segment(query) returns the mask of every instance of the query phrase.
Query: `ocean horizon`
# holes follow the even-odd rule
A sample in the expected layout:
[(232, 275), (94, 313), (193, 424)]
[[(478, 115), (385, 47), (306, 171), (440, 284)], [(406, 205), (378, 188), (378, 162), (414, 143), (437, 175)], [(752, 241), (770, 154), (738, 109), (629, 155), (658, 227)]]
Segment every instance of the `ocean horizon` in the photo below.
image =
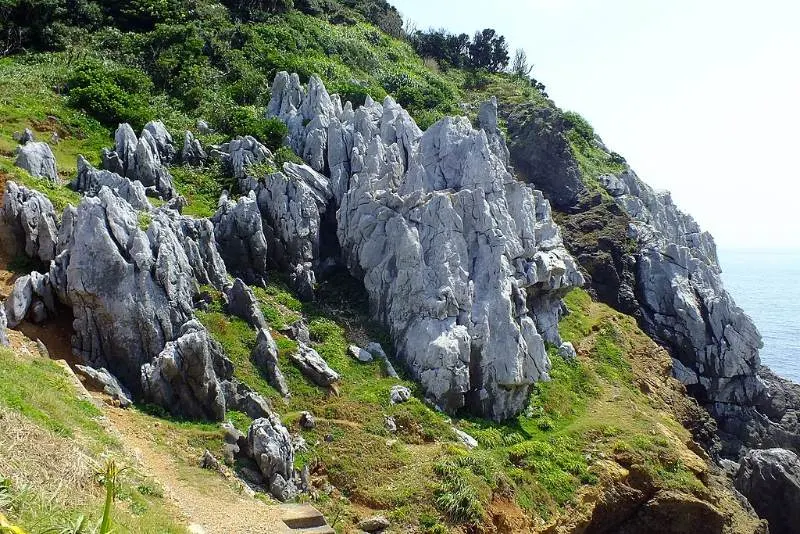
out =
[(760, 352), (762, 364), (769, 367), (779, 375), (800, 384), (800, 250), (768, 250), (720, 248), (718, 252), (722, 271), (722, 277), (725, 287), (745, 313), (751, 317), (762, 335), (764, 346)]

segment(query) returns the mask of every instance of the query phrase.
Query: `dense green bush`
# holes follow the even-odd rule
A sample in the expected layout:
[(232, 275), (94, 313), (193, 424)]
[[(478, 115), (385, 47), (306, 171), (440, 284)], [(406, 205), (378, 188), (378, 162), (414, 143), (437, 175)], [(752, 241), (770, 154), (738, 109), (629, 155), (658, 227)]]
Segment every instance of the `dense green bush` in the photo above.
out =
[(147, 97), (153, 90), (153, 84), (147, 75), (137, 69), (121, 67), (109, 67), (100, 62), (93, 61), (77, 66), (67, 81), (68, 99), (70, 105), (83, 110), (105, 125), (113, 127), (122, 122), (128, 122), (136, 129), (140, 129), (151, 118)]
[(263, 112), (251, 107), (235, 107), (226, 111), (222, 118), (221, 127), (223, 131), (231, 136), (238, 136), (251, 135), (273, 151), (281, 147), (288, 133), (286, 125), (280, 120), (276, 118), (265, 118)]

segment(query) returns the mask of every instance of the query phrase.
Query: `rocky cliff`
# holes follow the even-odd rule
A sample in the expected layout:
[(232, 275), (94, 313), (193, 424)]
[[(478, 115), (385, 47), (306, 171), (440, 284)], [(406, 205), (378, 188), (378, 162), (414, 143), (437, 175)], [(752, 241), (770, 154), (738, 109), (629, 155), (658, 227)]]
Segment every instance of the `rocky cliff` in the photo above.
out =
[[(787, 392), (787, 384), (774, 378), (767, 383), (763, 380), (758, 353), (763, 341), (751, 319), (737, 305), (723, 286), (715, 244), (710, 234), (702, 231), (694, 219), (677, 208), (668, 192), (657, 192), (647, 185), (625, 164), (619, 165), (620, 171), (592, 177), (584, 173), (579, 184), (575, 179), (576, 155), (566, 150), (548, 150), (552, 146), (568, 146), (569, 126), (559, 113), (522, 107), (510, 113), (509, 126), (513, 141), (510, 145), (512, 160), (528, 179), (537, 180), (536, 173), (525, 172), (527, 160), (544, 158), (546, 168), (557, 169), (560, 179), (540, 182), (546, 195), (561, 209), (561, 220), (567, 230), (567, 247), (573, 251), (600, 299), (637, 318), (644, 331), (671, 351), (674, 374), (718, 420), (725, 447), (722, 453), (737, 458), (751, 447), (774, 446), (796, 447), (798, 442), (793, 417), (798, 405), (796, 395)], [(616, 158), (597, 137), (591, 140), (592, 149), (609, 162)]]
[(423, 133), (405, 111), (388, 96), (381, 105), (370, 100), (356, 110), (328, 94), (320, 80), (313, 76), (307, 88), (300, 86), (296, 75), (281, 73), (275, 79), (269, 111), (288, 123), (290, 143), (314, 170), (330, 172), (330, 181), (315, 180), (329, 187), (317, 206), (336, 211), (338, 243), (350, 273), (364, 281), (374, 315), (390, 328), (399, 355), (436, 405), (451, 412), (466, 406), (476, 413), (500, 420), (521, 412), (533, 383), (548, 378), (549, 362), (544, 343), (561, 344), (556, 326), (560, 312), (560, 296), (583, 283), (551, 217), (549, 205), (538, 191), (517, 181), (504, 162), (503, 146), (497, 129), (496, 104), (484, 108), (482, 130), (475, 130), (466, 118), (445, 118)]

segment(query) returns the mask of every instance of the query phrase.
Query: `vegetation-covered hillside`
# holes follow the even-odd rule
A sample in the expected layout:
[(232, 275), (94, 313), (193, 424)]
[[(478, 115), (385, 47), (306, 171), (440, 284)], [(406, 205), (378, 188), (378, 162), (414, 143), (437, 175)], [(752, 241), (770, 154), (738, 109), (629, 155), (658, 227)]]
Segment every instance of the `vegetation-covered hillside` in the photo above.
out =
[[(309, 467), (313, 490), (302, 496), (320, 508), (338, 532), (355, 532), (359, 519), (379, 512), (391, 520), (390, 532), (592, 532), (611, 524), (642, 532), (659, 521), (657, 504), (667, 502), (677, 510), (701, 508), (721, 532), (745, 532), (756, 521), (745, 513), (682, 425), (708, 419), (671, 377), (669, 356), (638, 329), (634, 320), (592, 300), (584, 290), (573, 290), (565, 300), (570, 313), (560, 323), (561, 336), (578, 348), (577, 358), (566, 360), (551, 346), (552, 381), (537, 384), (524, 415), (497, 424), (459, 414), (450, 418), (426, 404), (416, 384), (400, 369), (401, 379), (389, 378), (380, 362), (360, 363), (348, 355), (348, 345), (379, 341), (389, 349), (389, 336), (371, 320), (363, 287), (343, 272), (321, 282), (315, 303), (302, 303), (286, 288), (285, 273), (277, 273), (255, 294), (277, 342), (292, 396), (285, 400), (268, 383), (251, 358), (257, 334), (247, 323), (226, 313), (221, 296), (209, 288), (212, 304), (196, 314), (235, 365), (235, 377), (269, 400), (291, 432), (306, 440), (296, 457), (296, 468)], [(581, 117), (557, 110), (519, 55), (508, 70), (507, 44), (483, 30), (474, 38), (424, 31), (405, 36), (398, 12), (381, 0), (131, 0), (0, 0), (0, 182), (16, 181), (43, 192), (59, 211), (81, 198), (64, 184), (75, 177), (78, 154), (99, 165), (102, 148), (113, 144), (113, 129), (127, 121), (138, 131), (150, 119), (162, 119), (177, 140), (190, 128), (207, 147), (247, 133), (273, 149), (277, 163), (298, 159), (283, 143), (287, 127), (264, 115), (276, 71), (298, 72), (303, 82), (317, 73), (330, 91), (355, 104), (392, 95), (424, 129), (447, 114), (477, 115), (477, 103), (495, 95), (506, 112), (521, 104), (552, 110), (566, 121), (569, 145), (588, 184), (602, 173), (621, 169), (621, 161), (596, 148), (594, 133)], [(154, 449), (179, 472), (182, 483), (221, 492), (219, 515), (240, 504), (224, 475), (251, 467), (240, 461), (212, 474), (197, 467), (205, 449), (223, 459), (223, 433), (216, 425), (199, 421), (175, 421), (154, 406), (138, 405), (122, 416), (118, 407), (93, 404), (82, 397), (59, 367), (14, 343), (0, 354), (0, 419), (44, 444), (42, 449), (11, 448), (13, 435), (0, 436), (0, 512), (32, 532), (65, 531), (82, 516), (97, 522), (103, 494), (93, 475), (107, 456), (132, 467), (122, 478), (114, 522), (120, 532), (180, 532), (189, 513), (146, 473), (147, 460), (133, 458), (126, 438), (135, 436), (135, 446)], [(237, 187), (217, 164), (202, 167), (171, 167), (177, 190), (189, 201), (183, 213), (203, 218), (214, 214), (221, 191)], [(327, 391), (312, 385), (287, 360), (296, 344), (283, 329), (301, 317), (307, 319), (312, 345), (342, 377), (340, 387)], [(27, 128), (52, 146), (63, 184), (50, 184), (14, 167), (15, 134)], [(34, 466), (39, 458), (67, 453), (83, 462), (48, 466), (49, 474)], [(43, 337), (52, 354), (70, 353), (68, 332)], [(16, 266), (29, 267), (22, 258), (5, 258), (3, 297), (7, 297)], [(400, 383), (415, 392), (410, 402), (391, 404), (389, 390)], [(243, 413), (228, 412), (232, 423), (245, 432), (251, 420)], [(303, 410), (316, 415), (316, 427), (307, 430), (298, 423)], [(474, 436), (479, 446), (466, 447), (458, 432)], [(198, 120), (207, 121), (214, 132), (198, 131)], [(598, 202), (611, 202), (597, 188)]]

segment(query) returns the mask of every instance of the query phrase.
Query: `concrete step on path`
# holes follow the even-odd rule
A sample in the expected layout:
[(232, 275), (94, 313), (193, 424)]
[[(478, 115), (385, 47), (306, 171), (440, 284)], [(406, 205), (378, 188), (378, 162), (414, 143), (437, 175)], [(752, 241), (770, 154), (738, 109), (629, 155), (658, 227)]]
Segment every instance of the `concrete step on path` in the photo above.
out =
[(328, 525), (324, 517), (321, 512), (312, 506), (307, 504), (288, 504), (280, 506), (280, 518), (292, 534), (335, 534), (334, 529)]

